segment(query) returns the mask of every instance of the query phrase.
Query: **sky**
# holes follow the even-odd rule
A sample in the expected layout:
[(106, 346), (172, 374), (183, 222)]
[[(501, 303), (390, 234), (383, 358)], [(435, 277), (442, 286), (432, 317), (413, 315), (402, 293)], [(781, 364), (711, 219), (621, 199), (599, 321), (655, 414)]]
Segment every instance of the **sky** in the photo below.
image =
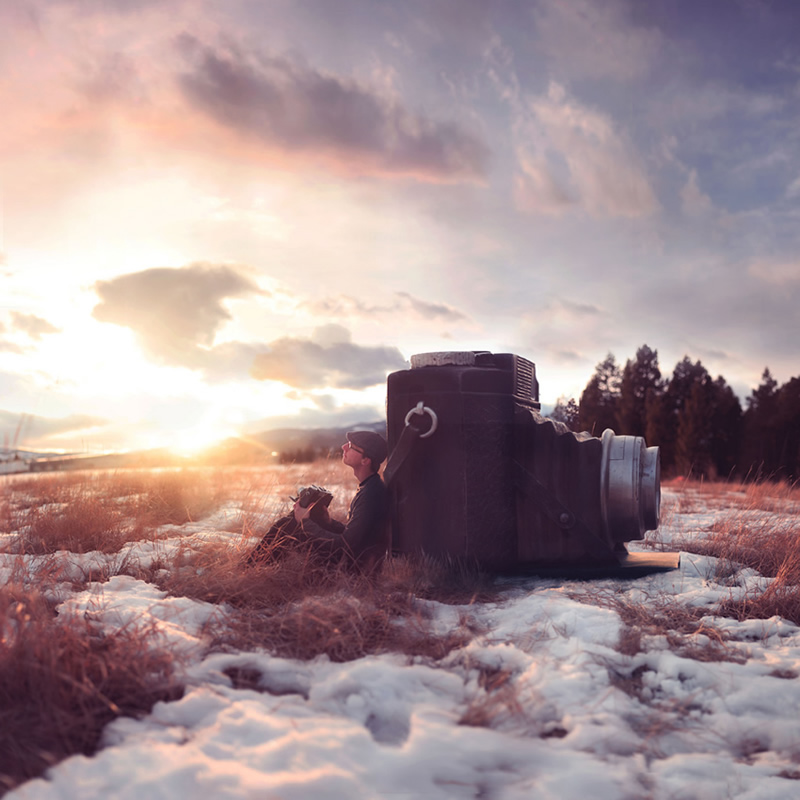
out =
[[(473, 640), (438, 661), (389, 653), (336, 664), (323, 655), (305, 662), (277, 657), (261, 650), (210, 652), (204, 625), (225, 622), (225, 607), (166, 594), (150, 583), (121, 574), (77, 592), (72, 584), (123, 562), (147, 564), (242, 536), (230, 531), (230, 509), (206, 520), (163, 528), (164, 539), (129, 543), (121, 554), (59, 552), (61, 584), (55, 589), (59, 618), (90, 618), (108, 632), (137, 627), (157, 635), (151, 642), (185, 664), (186, 692), (181, 700), (157, 703), (142, 719), (120, 718), (106, 726), (98, 754), (73, 756), (6, 795), (7, 800), (138, 800), (148, 797), (307, 800), (465, 800), (483, 797), (495, 800), (689, 800), (796, 800), (800, 689), (800, 628), (782, 618), (738, 620), (714, 615), (714, 606), (764, 589), (772, 580), (744, 568), (735, 582), (714, 558), (683, 552), (680, 569), (633, 580), (506, 579), (501, 601), (455, 606), (418, 598), (419, 609), (443, 637), (472, 619)], [(706, 535), (720, 518), (746, 520), (758, 529), (791, 529), (797, 511), (789, 506), (770, 513), (737, 505), (708, 507), (700, 496), (667, 491), (660, 537), (669, 547), (673, 537)], [(674, 617), (676, 630), (654, 634), (645, 615), (640, 617), (641, 649), (629, 655), (619, 652), (625, 625), (608, 598), (631, 607), (662, 609), (656, 628)], [(53, 557), (1, 553), (0, 576), (43, 568), (53, 574)], [(681, 615), (670, 609), (705, 610), (692, 636), (681, 631)], [(257, 676), (257, 688), (236, 687), (226, 673), (241, 670)], [(488, 725), (458, 724), (471, 709), (477, 721), (483, 710)], [(702, 660), (717, 648), (730, 660)]]
[(623, 365), (644, 343), (656, 351), (666, 377), (685, 355), (726, 379), (744, 402), (767, 366), (780, 384), (799, 374), (796, 344), (800, 327), (800, 7), (792, 0), (605, 0), (336, 0), (1, 0), (0, 16), (0, 430), (8, 444), (44, 449), (114, 450), (166, 446), (189, 450), (226, 436), (272, 428), (354, 424), (383, 418), (387, 373), (406, 368), (412, 353), (478, 349), (516, 353), (536, 363), (543, 405), (579, 395), (609, 351)]

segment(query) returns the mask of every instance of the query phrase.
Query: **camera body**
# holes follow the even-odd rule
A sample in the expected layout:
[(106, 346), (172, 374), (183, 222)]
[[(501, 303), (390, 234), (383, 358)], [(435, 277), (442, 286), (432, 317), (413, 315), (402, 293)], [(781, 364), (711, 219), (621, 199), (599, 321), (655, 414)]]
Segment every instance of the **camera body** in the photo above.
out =
[(399, 553), (425, 553), (441, 557), (467, 560), (494, 571), (515, 572), (544, 567), (617, 565), (627, 554), (625, 542), (643, 538), (645, 531), (658, 528), (660, 503), (660, 472), (658, 447), (646, 447), (641, 437), (619, 436), (609, 429), (600, 437), (570, 431), (564, 424), (541, 416), (535, 364), (519, 356), (478, 351), (420, 354), (411, 358), (411, 369), (389, 374), (387, 386), (387, 432), (391, 452), (410, 420), (411, 409), (425, 409), (436, 422), (435, 431), (422, 431), (391, 484), (392, 550)]
[(297, 496), (289, 498), (294, 502), (298, 502), (302, 508), (307, 508), (312, 505), (318, 505), (328, 508), (334, 496), (326, 488), (315, 485), (311, 485), (306, 487), (299, 487)]

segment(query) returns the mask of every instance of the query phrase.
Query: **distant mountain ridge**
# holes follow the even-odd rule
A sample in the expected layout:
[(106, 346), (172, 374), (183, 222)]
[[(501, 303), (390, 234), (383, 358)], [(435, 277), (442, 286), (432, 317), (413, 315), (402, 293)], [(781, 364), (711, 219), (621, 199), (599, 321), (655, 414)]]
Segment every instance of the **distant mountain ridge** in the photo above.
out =
[(386, 425), (384, 421), (358, 423), (346, 426), (324, 427), (307, 429), (299, 428), (283, 428), (269, 429), (258, 433), (229, 438), (203, 452), (199, 457), (204, 463), (254, 463), (278, 459), (283, 461), (306, 460), (337, 452), (346, 439), (346, 432), (353, 430), (372, 430), (386, 437)]
[(376, 421), (343, 426), (312, 428), (284, 428), (268, 429), (254, 434), (231, 437), (207, 448), (192, 458), (184, 458), (173, 453), (167, 448), (103, 454), (42, 452), (24, 450), (3, 450), (0, 454), (0, 474), (13, 472), (76, 469), (176, 466), (189, 465), (244, 465), (311, 460), (330, 454), (336, 455), (350, 430), (371, 430), (386, 436), (386, 422)]

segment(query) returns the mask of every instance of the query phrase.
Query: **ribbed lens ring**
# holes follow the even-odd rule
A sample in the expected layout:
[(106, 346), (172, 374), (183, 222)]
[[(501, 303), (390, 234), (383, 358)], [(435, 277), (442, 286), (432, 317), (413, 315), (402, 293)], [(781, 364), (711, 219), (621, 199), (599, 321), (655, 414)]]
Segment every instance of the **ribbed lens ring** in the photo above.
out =
[(658, 528), (660, 509), (660, 460), (658, 447), (646, 448), (643, 437), (627, 436), (618, 436), (608, 428), (601, 437), (603, 446), (601, 469), (601, 509), (605, 531), (611, 542), (623, 542), (643, 538), (645, 531)]

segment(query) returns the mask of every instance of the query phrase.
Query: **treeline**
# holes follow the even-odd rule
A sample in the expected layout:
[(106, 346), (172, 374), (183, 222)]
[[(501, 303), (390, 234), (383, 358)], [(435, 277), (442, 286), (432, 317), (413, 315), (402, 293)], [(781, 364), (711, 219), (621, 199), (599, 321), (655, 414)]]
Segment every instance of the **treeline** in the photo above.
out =
[(671, 378), (662, 377), (656, 351), (644, 345), (637, 350), (635, 359), (629, 359), (622, 368), (610, 353), (596, 368), (579, 401), (560, 399), (551, 417), (564, 422), (575, 431), (588, 431), (598, 436), (608, 427), (618, 434), (643, 436), (648, 446), (660, 446), (662, 471), (667, 476), (680, 475), (711, 478), (736, 477), (751, 480), (800, 478), (800, 377), (794, 377), (781, 387), (766, 368), (761, 383), (746, 400), (745, 410), (722, 376), (713, 379), (700, 361), (692, 362), (687, 356), (675, 366)]
[(330, 457), (332, 452), (330, 447), (308, 445), (310, 446), (302, 447), (293, 449), (281, 450), (278, 455), (278, 460), (280, 464), (311, 463), (318, 459)]

